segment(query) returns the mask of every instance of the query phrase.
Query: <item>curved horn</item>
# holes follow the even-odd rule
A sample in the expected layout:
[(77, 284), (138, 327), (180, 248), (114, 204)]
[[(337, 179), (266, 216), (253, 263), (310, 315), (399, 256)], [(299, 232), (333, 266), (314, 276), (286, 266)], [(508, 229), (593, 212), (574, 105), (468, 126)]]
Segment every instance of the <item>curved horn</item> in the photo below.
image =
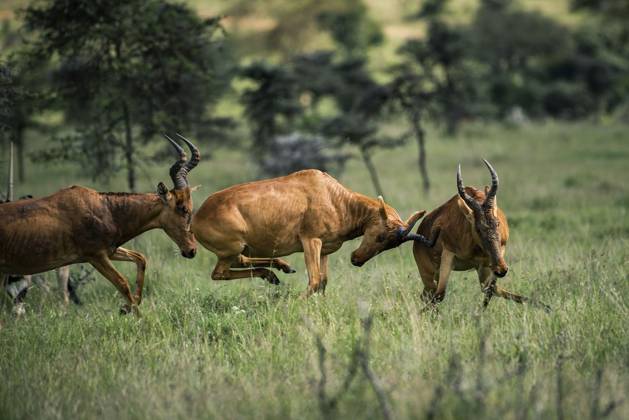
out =
[(186, 163), (187, 159), (186, 153), (182, 147), (165, 133), (163, 133), (164, 136), (174, 147), (178, 157), (178, 159), (171, 167), (169, 171), (170, 176), (174, 184), (175, 189), (183, 189), (188, 186), (185, 177), (182, 177), (181, 174), (183, 168)]
[(191, 153), (191, 157), (189, 161), (185, 165), (186, 175), (190, 172), (197, 166), (200, 161), (201, 156), (199, 151), (197, 147), (191, 142), (179, 133), (175, 134), (186, 143), (190, 149)]
[(408, 228), (401, 228), (400, 231), (400, 236), (404, 237), (409, 234), (410, 234), (413, 228), (418, 221), (425, 215), (426, 211), (422, 209), (422, 211), (415, 212), (414, 214), (409, 217), (410, 218), (406, 221), (407, 227)]
[(432, 236), (430, 240), (424, 236), (420, 234), (412, 233), (407, 234), (401, 241), (404, 242), (411, 240), (418, 242), (423, 245), (429, 248), (433, 248), (441, 232), (441, 228), (437, 227), (432, 232)]
[(458, 193), (465, 203), (471, 210), (476, 211), (480, 211), (481, 207), (476, 200), (475, 200), (466, 193), (463, 184), (461, 173), (461, 166), (459, 163), (457, 171), (457, 187)]
[(493, 208), (495, 204), (495, 199), (499, 184), (498, 176), (495, 170), (492, 166), (487, 160), (483, 159), (483, 161), (487, 167), (491, 175), (492, 180), (492, 184), (490, 189), (486, 196), (484, 203), (483, 202), (483, 207), (488, 208)]

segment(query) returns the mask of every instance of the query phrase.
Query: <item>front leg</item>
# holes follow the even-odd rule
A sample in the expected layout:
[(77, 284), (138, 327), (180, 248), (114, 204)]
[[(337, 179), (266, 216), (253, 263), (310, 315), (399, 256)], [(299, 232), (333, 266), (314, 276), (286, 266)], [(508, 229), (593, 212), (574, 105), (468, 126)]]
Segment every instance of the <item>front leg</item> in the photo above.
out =
[(487, 307), (493, 295), (522, 304), (527, 303), (533, 306), (539, 307), (543, 309), (547, 312), (550, 312), (551, 308), (542, 302), (529, 298), (529, 297), (513, 293), (501, 287), (496, 284), (496, 277), (492, 270), (488, 267), (479, 267), (477, 270), (482, 291), (483, 291), (485, 295), (483, 303), (483, 307)]
[(59, 267), (56, 271), (58, 286), (63, 302), (64, 306), (68, 306), (70, 298), (69, 288), (70, 266)]
[(482, 267), (477, 268), (477, 272), (481, 289), (484, 295), (483, 304), (483, 308), (487, 307), (496, 291), (496, 283), (497, 279), (490, 267), (480, 266)]
[(126, 299), (127, 303), (121, 310), (122, 313), (128, 313), (130, 308), (139, 317), (139, 313), (136, 302), (133, 296), (132, 296), (129, 284), (127, 280), (112, 264), (107, 255), (100, 255), (88, 261), (95, 269), (112, 283)]
[(137, 268), (135, 299), (137, 305), (141, 304), (145, 273), (147, 262), (146, 257), (142, 254), (138, 252), (119, 247), (110, 258), (115, 261), (126, 261), (135, 263)]
[(325, 294), (325, 290), (327, 285), (328, 277), (328, 255), (322, 255), (320, 261), (321, 280), (321, 284), (322, 294)]
[(309, 279), (308, 287), (306, 293), (306, 297), (307, 297), (321, 290), (322, 286), (321, 275), (321, 257), (322, 241), (318, 238), (302, 238), (301, 240), (304, 252), (305, 263), (307, 268)]

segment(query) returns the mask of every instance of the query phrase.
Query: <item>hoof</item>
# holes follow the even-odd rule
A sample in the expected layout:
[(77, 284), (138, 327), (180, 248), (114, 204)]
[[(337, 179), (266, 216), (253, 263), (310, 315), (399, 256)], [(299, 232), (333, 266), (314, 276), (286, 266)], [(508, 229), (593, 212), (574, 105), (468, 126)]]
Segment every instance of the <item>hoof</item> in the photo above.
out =
[(287, 267), (282, 270), (284, 273), (291, 274), (296, 273), (297, 271), (291, 267)]
[(277, 276), (273, 273), (269, 271), (268, 274), (265, 275), (264, 278), (268, 283), (275, 285), (280, 285), (280, 281)]
[(120, 315), (127, 315), (131, 313), (132, 313), (137, 316), (140, 317), (140, 313), (137, 305), (131, 305), (127, 303), (122, 305), (119, 311)]
[(17, 303), (13, 308), (13, 312), (16, 317), (20, 317), (24, 315), (25, 315), (26, 312), (23, 303)]

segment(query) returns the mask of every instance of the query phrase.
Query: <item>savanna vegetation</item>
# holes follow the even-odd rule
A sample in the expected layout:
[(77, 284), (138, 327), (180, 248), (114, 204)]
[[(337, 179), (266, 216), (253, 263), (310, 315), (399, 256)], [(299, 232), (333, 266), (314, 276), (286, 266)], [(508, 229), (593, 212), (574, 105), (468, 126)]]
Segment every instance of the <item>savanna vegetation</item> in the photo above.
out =
[[(466, 183), (481, 187), (490, 181), (480, 158), (489, 159), (500, 174), (499, 204), (508, 217), (511, 233), (507, 248), (508, 276), (498, 281), (503, 287), (541, 300), (553, 309), (549, 312), (495, 298), (485, 311), (475, 272), (453, 273), (445, 300), (432, 312), (420, 298), (422, 287), (409, 243), (381, 254), (359, 269), (351, 266), (349, 256), (358, 239), (330, 257), (330, 279), (325, 296), (299, 298), (308, 282), (302, 255), (286, 257), (297, 273), (279, 275), (283, 283), (276, 287), (260, 280), (211, 281), (214, 256), (201, 248), (194, 260), (181, 259), (178, 248), (162, 232), (150, 231), (129, 244), (149, 257), (141, 317), (119, 316), (120, 294), (100, 276), (78, 288), (83, 305), (63, 307), (57, 294), (35, 287), (27, 293), (26, 314), (16, 319), (7, 300), (0, 311), (0, 418), (349, 418), (627, 418), (629, 382), (629, 208), (627, 119), (629, 80), (627, 8), (621, 0), (392, 2), (387, 8), (374, 1), (271, 1), (264, 4), (236, 1), (174, 3), (61, 0), (8, 3), (1, 16), (9, 16), (0, 34), (0, 192), (5, 192), (9, 140), (17, 147), (16, 195), (44, 196), (73, 183), (108, 191), (153, 191), (158, 181), (166, 181), (172, 155), (159, 132), (179, 130), (199, 144), (204, 159), (190, 177), (196, 207), (211, 193), (236, 183), (314, 166), (329, 171), (351, 189), (371, 195), (380, 194), (405, 217), (415, 210), (434, 208), (456, 194), (456, 164), (461, 163)], [(136, 267), (125, 262), (115, 266), (133, 280)]]

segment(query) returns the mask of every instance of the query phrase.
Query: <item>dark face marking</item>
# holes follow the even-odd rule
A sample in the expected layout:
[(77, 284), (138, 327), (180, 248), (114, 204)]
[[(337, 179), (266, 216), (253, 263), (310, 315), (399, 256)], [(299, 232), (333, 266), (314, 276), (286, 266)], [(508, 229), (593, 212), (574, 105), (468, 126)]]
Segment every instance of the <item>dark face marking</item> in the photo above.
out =
[(489, 209), (476, 217), (475, 228), (479, 238), (481, 247), (486, 254), (490, 257), (492, 269), (498, 277), (503, 277), (506, 273), (508, 269), (501, 252), (502, 243), (499, 230), (500, 224), (499, 219), (495, 216), (493, 211)]

